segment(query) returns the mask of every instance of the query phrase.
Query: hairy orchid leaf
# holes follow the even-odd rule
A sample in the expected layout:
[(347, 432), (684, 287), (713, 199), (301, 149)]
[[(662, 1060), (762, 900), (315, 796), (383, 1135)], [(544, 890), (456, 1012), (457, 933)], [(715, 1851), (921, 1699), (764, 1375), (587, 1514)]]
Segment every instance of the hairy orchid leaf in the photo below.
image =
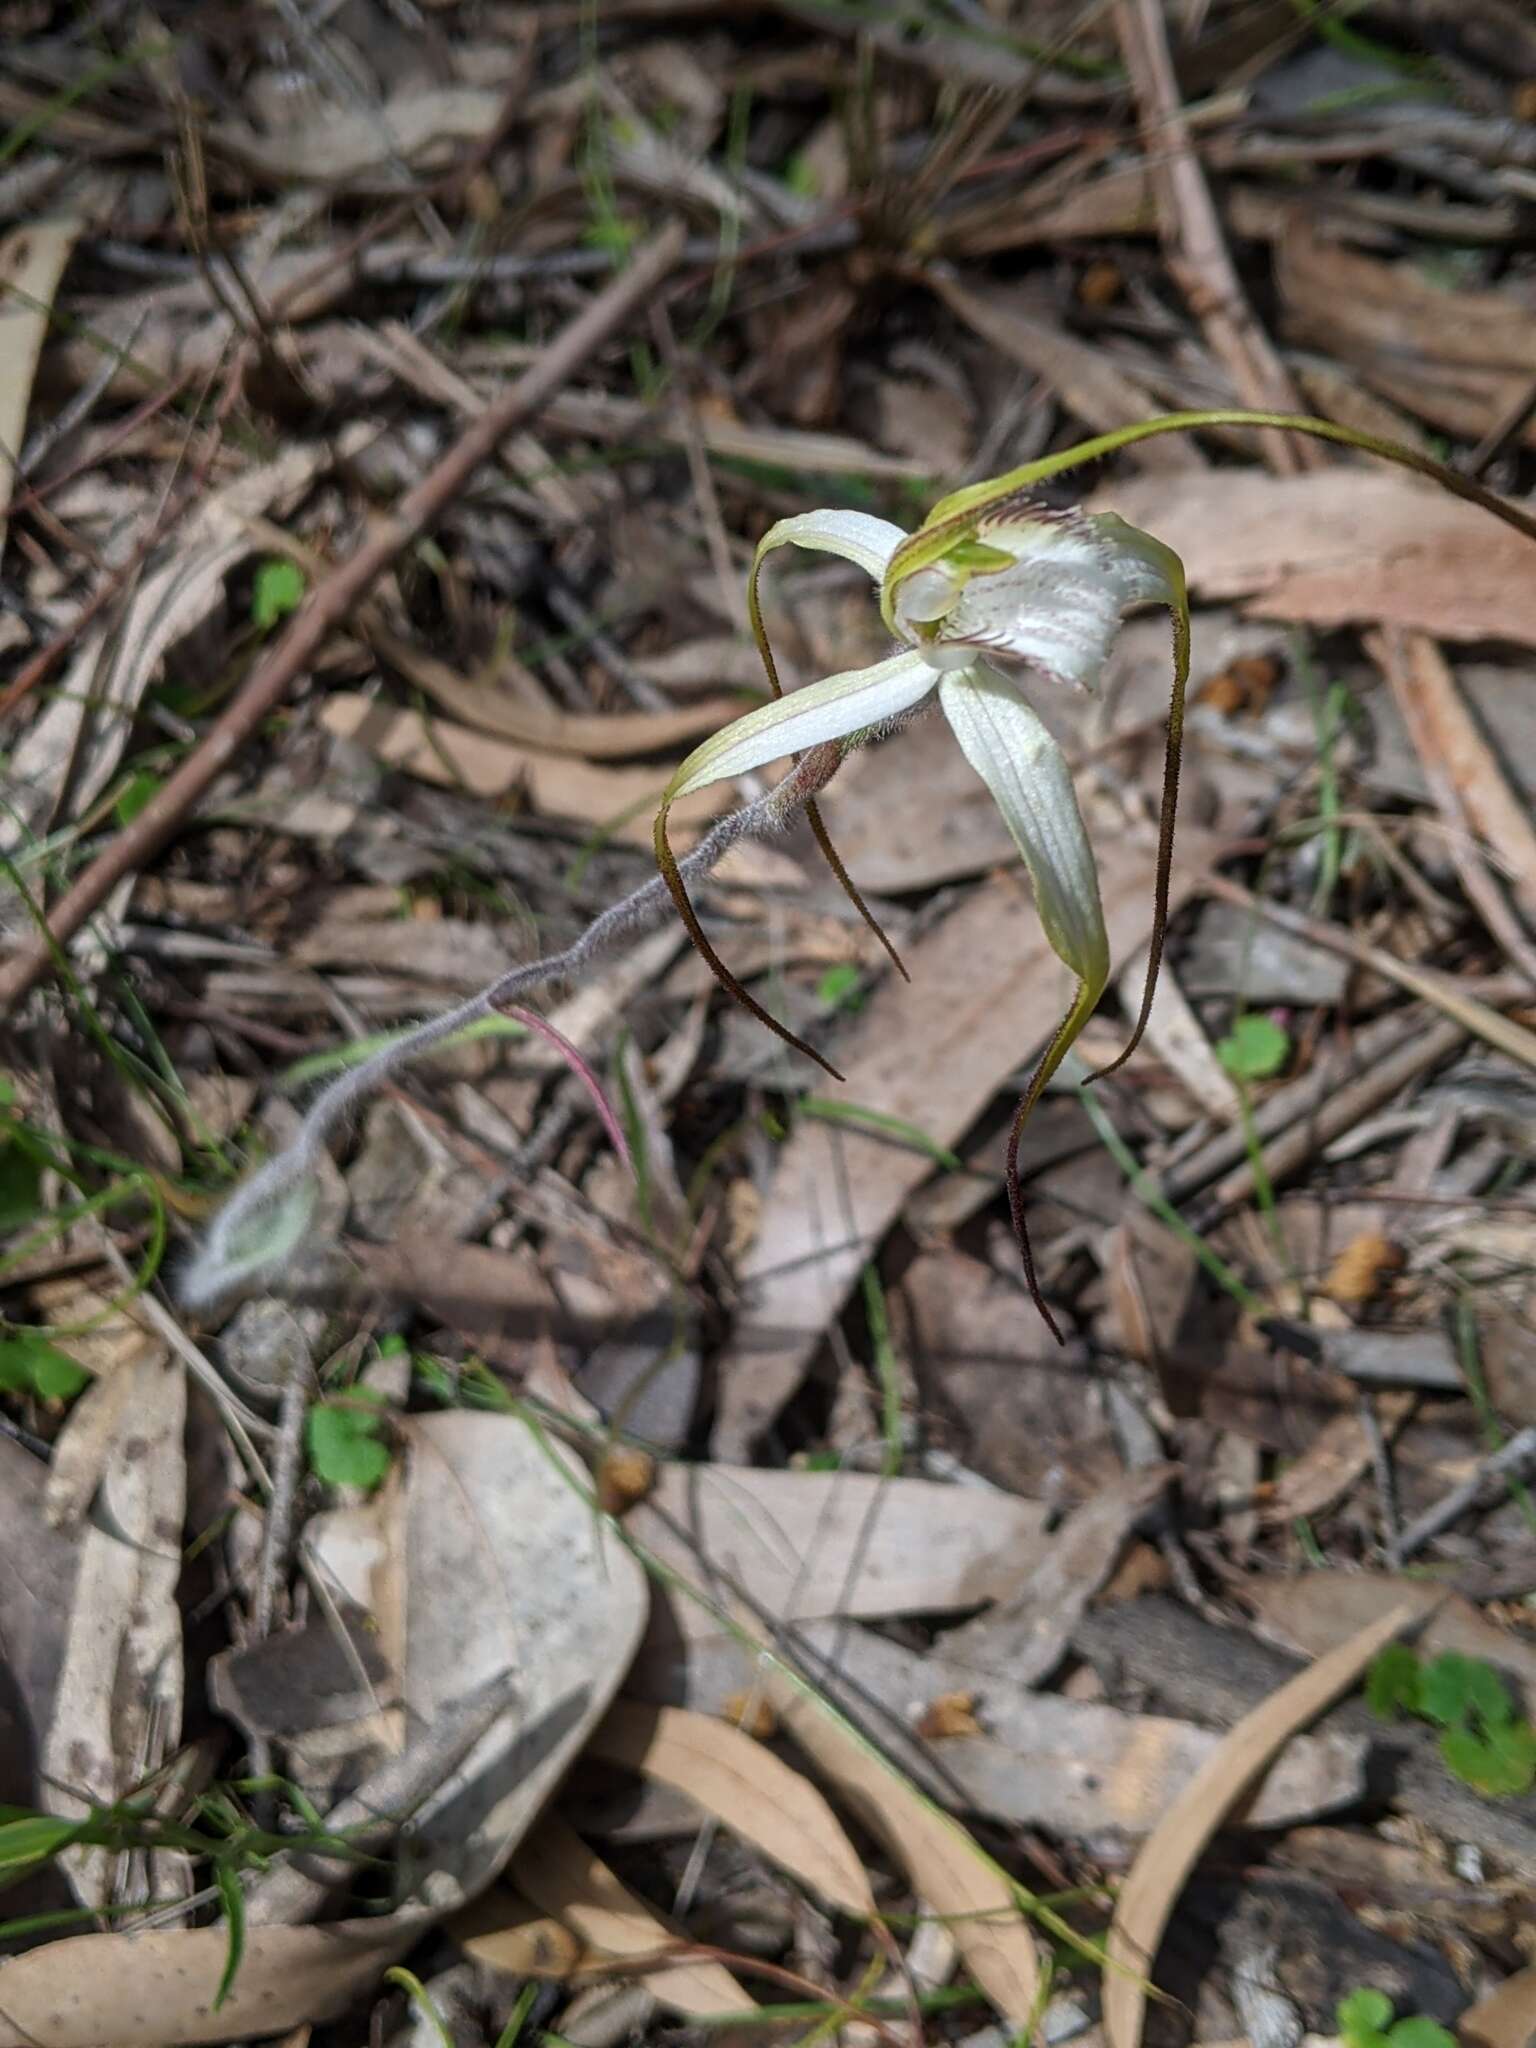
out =
[[(878, 587), (894, 549), (904, 539), (903, 529), (875, 516), (847, 510), (826, 510), (785, 518), (772, 527), (756, 548), (748, 582), (749, 623), (775, 699), (784, 695), (762, 613), (760, 585), (763, 564), (770, 553), (789, 545), (836, 554), (862, 568)], [(900, 956), (853, 881), (832, 842), (817, 804), (813, 797), (805, 802), (805, 814), (821, 853), (838, 884), (868, 929), (872, 932), (903, 979), (910, 979)]]

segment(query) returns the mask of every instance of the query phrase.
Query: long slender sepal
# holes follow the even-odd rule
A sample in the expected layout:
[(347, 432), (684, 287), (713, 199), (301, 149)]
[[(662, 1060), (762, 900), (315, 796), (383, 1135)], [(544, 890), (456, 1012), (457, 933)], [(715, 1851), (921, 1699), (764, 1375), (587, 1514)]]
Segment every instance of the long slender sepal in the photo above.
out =
[(1183, 563), (1174, 551), (1144, 533), (1136, 533), (1137, 546), (1155, 562), (1166, 582), (1173, 637), (1173, 672), (1166, 740), (1155, 871), (1153, 920), (1142, 1002), (1129, 1039), (1117, 1057), (1088, 1077), (1091, 1082), (1116, 1071), (1128, 1061), (1141, 1043), (1151, 1016), (1166, 938), (1192, 636), (1190, 611)]
[(670, 844), (666, 828), (672, 798), (664, 797), (652, 828), (656, 863), (691, 941), (717, 981), (747, 1011), (776, 1036), (816, 1064), (833, 1079), (840, 1081), (845, 1077), (817, 1051), (768, 1012), (742, 984), (717, 953), (704, 930), (693, 905)]
[(1021, 1137), (1044, 1091), (1096, 1007), (1101, 992), (1084, 983), (1079, 986), (1071, 1006), (1037, 1063), (1014, 1115), (1005, 1155), (1005, 1181), (1014, 1231), (1019, 1248), (1026, 1283), (1034, 1305), (1057, 1343), (1064, 1343), (1064, 1336), (1044, 1299), (1037, 1276), (1028, 1230), (1019, 1167)]
[[(748, 619), (774, 698), (784, 695), (763, 616), (760, 588), (762, 566), (767, 554), (784, 545), (798, 545), (838, 553), (862, 566), (878, 586), (891, 552), (903, 536), (901, 529), (870, 516), (854, 513), (814, 513), (778, 522), (764, 537), (755, 552), (748, 582)], [(832, 842), (818, 804), (811, 798), (804, 806), (807, 821), (823, 857), (843, 893), (905, 981), (911, 979), (895, 947), (853, 881)]]

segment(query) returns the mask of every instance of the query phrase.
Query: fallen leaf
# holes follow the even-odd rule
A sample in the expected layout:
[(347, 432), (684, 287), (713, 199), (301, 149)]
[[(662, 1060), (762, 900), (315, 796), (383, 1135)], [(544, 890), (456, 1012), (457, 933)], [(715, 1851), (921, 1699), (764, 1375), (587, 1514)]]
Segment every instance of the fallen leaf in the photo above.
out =
[(59, 1939), (0, 1963), (0, 2048), (97, 2048), (106, 2041), (118, 2048), (179, 2048), (265, 2036), (339, 2016), (419, 1940), (430, 1919), (417, 1913), (387, 1919), (361, 1918), (321, 1926), (250, 1928), (241, 1964), (224, 2003), (213, 2009), (228, 1958), (228, 1935), (222, 1926), (133, 1934), (96, 1934)]
[(1528, 1713), (1536, 1712), (1536, 1647), (1515, 1632), (1499, 1628), (1461, 1595), (1449, 1594), (1432, 1583), (1400, 1575), (1323, 1570), (1291, 1578), (1258, 1578), (1251, 1583), (1254, 1618), (1272, 1641), (1304, 1654), (1321, 1656), (1390, 1610), (1404, 1606), (1427, 1618), (1417, 1645), (1427, 1657), (1450, 1651), (1496, 1664), (1518, 1684)]
[[(1466, 438), (1479, 439), (1518, 404), (1536, 375), (1536, 333), (1528, 305), (1511, 292), (1444, 289), (1429, 282), (1408, 261), (1385, 262), (1321, 239), (1299, 209), (1275, 244), (1276, 275), (1290, 333), (1351, 364), (1369, 386), (1408, 411)], [(1536, 421), (1526, 420), (1519, 439), (1536, 443)]]
[(1032, 2027), (1038, 2017), (1041, 1983), (1036, 1942), (1008, 1878), (959, 1823), (931, 1802), (904, 1775), (837, 1713), (790, 1679), (780, 1667), (767, 1666), (762, 1684), (781, 1722), (865, 1825), (885, 1842), (901, 1864), (922, 1902), (945, 1920), (975, 1980), (1004, 2019), (1015, 2028)]
[(453, 1916), (445, 1931), (476, 1962), (507, 1977), (563, 1982), (599, 1965), (575, 1933), (554, 1916), (541, 1911), (505, 1885), (498, 1885)]
[[(991, 346), (1035, 373), (1060, 399), (1067, 410), (1095, 434), (1143, 420), (1160, 409), (1152, 393), (1114, 365), (1102, 348), (1073, 334), (1046, 315), (1043, 308), (1019, 292), (971, 286), (940, 268), (929, 268), (924, 277), (946, 305)], [(1209, 465), (1193, 437), (1155, 436), (1127, 452), (1147, 471), (1205, 470)]]
[(727, 724), (747, 707), (741, 698), (712, 696), (679, 709), (627, 711), (593, 715), (530, 708), (492, 680), (471, 681), (381, 626), (369, 624), (368, 640), (390, 663), (462, 721), (478, 729), (538, 751), (594, 759), (619, 759), (667, 751)]
[(1496, 754), (1476, 721), (1455, 676), (1431, 639), (1390, 630), (1367, 638), (1366, 647), (1383, 669), (1422, 765), (1430, 791), (1438, 798), (1442, 780), (1449, 788), (1447, 823), (1455, 827), (1465, 821), (1497, 858), (1528, 921), (1536, 912), (1536, 830), (1528, 810), (1512, 789)]
[(413, 1833), (420, 1855), (432, 1868), (435, 1907), (472, 1895), (493, 1877), (536, 1817), (621, 1684), (644, 1626), (648, 1594), (644, 1572), (598, 1514), (577, 1461), (518, 1417), (454, 1411), (410, 1418), (401, 1425), (407, 1447), (404, 1474), (389, 1485), (382, 1512), (386, 1562), (374, 1576), (373, 1611), (407, 1711), (427, 1725), (452, 1701), (504, 1671), (518, 1675), (518, 1707), (483, 1738), (466, 1762), (414, 1818)]
[(1150, 1507), (1163, 1496), (1176, 1468), (1160, 1465), (1130, 1471), (1074, 1511), (1047, 1541), (1043, 1554), (1000, 1605), (947, 1633), (944, 1649), (965, 1667), (1003, 1674), (1018, 1685), (1029, 1686), (1045, 1681), (1062, 1659), (1083, 1611), (1116, 1567), (1125, 1546)]
[(1106, 1947), (1102, 2024), (1111, 2048), (1140, 2048), (1150, 1973), (1170, 1916), (1202, 1852), (1230, 1812), (1289, 1739), (1354, 1684), (1378, 1652), (1415, 1618), (1415, 1607), (1400, 1604), (1289, 1681), (1234, 1726), (1158, 1822), (1120, 1889)]
[(1457, 2030), (1463, 2040), (1474, 2044), (1474, 2048), (1529, 2048), (1536, 2031), (1536, 1965), (1517, 1972), (1463, 2013), (1457, 2023)]
[(1393, 623), (1451, 640), (1505, 639), (1536, 646), (1536, 590), (1530, 541), (1481, 510), (1400, 472), (1338, 465), (1303, 475), (1281, 477), (1253, 468), (1228, 468), (1183, 477), (1133, 478), (1094, 493), (1089, 510), (1113, 510), (1147, 527), (1183, 558), (1193, 591), (1207, 598), (1247, 597), (1250, 614), (1330, 627), (1362, 622)]
[(451, 161), (457, 145), (476, 142), (492, 127), (505, 101), (505, 90), (479, 85), (450, 84), (400, 92), (379, 106), (342, 106), (328, 100), (306, 117), (288, 116), (280, 134), (263, 135), (234, 118), (208, 125), (207, 143), (251, 171), (281, 185), (350, 183), (406, 164), (417, 170), (441, 169)]
[[(680, 1940), (558, 1816), (548, 1814), (515, 1857), (511, 1873), (516, 1887), (537, 1907), (577, 1937), (585, 1949), (615, 1962), (655, 1955)], [(662, 2004), (689, 2017), (755, 2009), (755, 2002), (722, 1964), (703, 1960), (656, 1963), (638, 1972), (639, 1979)], [(478, 1953), (474, 1939), (464, 1945), (470, 1954)]]
[[(478, 797), (499, 797), (524, 789), (540, 814), (607, 828), (623, 843), (651, 845), (651, 818), (672, 767), (613, 768), (521, 747), (457, 723), (390, 706), (359, 694), (338, 692), (328, 696), (320, 715), (326, 731), (361, 745), (391, 767), (436, 785), (464, 790)], [(683, 799), (671, 812), (686, 828), (712, 818), (730, 802), (731, 784), (719, 784)]]
[[(186, 1491), (184, 1435), (186, 1396), (184, 1367), (160, 1351), (120, 1368), (106, 1387), (122, 1382), (124, 1395), (97, 1492), (97, 1511), (84, 1527), (55, 1703), (39, 1760), (47, 1811), (72, 1819), (121, 1799), (150, 1775), (179, 1743), (183, 1700), (182, 1632), (178, 1601)], [(99, 1909), (121, 1897), (121, 1864), (115, 1852), (84, 1845), (65, 1851), (62, 1860), (81, 1902)], [(169, 1872), (157, 1858), (149, 1893), (160, 1898), (173, 1890)]]
[(68, 215), (49, 218), (16, 229), (0, 243), (0, 551), (6, 537), (6, 512), (16, 484), (16, 459), (22, 447), (37, 364), (49, 329), (53, 299), (74, 246), (86, 224), (82, 218)]
[[(1040, 1555), (1047, 1508), (998, 1491), (862, 1473), (816, 1472), (664, 1462), (653, 1493), (626, 1520), (626, 1529), (661, 1561), (693, 1581), (701, 1566), (734, 1582), (759, 1612), (778, 1621), (838, 1614), (871, 1618), (905, 1613), (953, 1611), (1003, 1596)], [(678, 1626), (688, 1632), (713, 1626), (684, 1600), (670, 1603)]]
[[(978, 1672), (943, 1648), (922, 1655), (873, 1630), (829, 1620), (797, 1626), (793, 1640), (820, 1692), (853, 1715), (877, 1703), (885, 1712), (880, 1734), (894, 1760), (931, 1796), (1004, 1822), (1086, 1839), (1109, 1830), (1144, 1835), (1218, 1744), (1220, 1736), (1177, 1716), (1128, 1713), (1107, 1705), (1028, 1690), (1005, 1673)], [(1277, 1830), (1354, 1802), (1363, 1787), (1366, 1744), (1359, 1736), (1299, 1736), (1265, 1776), (1244, 1816), (1246, 1826)], [(753, 1667), (750, 1655), (735, 1638), (718, 1637), (671, 1650), (647, 1645), (631, 1675), (631, 1686), (647, 1698), (683, 1701), (707, 1713), (726, 1703)], [(916, 1718), (936, 1696), (975, 1697), (984, 1732), (967, 1738), (949, 1737), (936, 1761), (926, 1749)]]
[(588, 1742), (586, 1754), (630, 1769), (681, 1791), (828, 1902), (857, 1918), (873, 1916), (875, 1908), (866, 1874), (853, 1848), (821, 1794), (760, 1743), (723, 1720), (683, 1710), (622, 1701), (614, 1706)]

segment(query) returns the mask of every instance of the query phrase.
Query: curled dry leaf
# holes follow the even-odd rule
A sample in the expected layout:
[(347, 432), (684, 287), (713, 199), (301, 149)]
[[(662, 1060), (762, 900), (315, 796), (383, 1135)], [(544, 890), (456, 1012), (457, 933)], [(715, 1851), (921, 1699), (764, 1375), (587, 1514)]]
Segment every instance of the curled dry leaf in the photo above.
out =
[(856, 1917), (873, 1917), (875, 1907), (868, 1880), (856, 1853), (822, 1795), (758, 1741), (722, 1720), (678, 1709), (625, 1701), (613, 1707), (588, 1744), (586, 1754), (632, 1769), (679, 1790), (831, 1904)]
[(585, 714), (529, 707), (492, 680), (471, 681), (378, 624), (369, 624), (368, 638), (378, 651), (458, 719), (478, 729), (537, 751), (595, 759), (621, 759), (668, 751), (718, 727), (740, 712), (740, 702), (716, 695), (681, 708)]
[(1148, 1838), (1119, 1894), (1106, 1948), (1104, 2027), (1110, 2048), (1140, 2048), (1149, 1974), (1170, 1916), (1201, 1853), (1226, 1817), (1285, 1743), (1357, 1681), (1379, 1651), (1417, 1616), (1414, 1605), (1400, 1604), (1289, 1681), (1236, 1724), (1166, 1812)]

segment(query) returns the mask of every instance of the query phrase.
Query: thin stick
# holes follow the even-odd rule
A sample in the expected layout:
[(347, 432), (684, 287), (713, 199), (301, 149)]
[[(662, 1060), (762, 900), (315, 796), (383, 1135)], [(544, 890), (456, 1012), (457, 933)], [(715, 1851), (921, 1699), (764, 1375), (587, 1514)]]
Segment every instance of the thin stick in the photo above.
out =
[[(1168, 44), (1167, 23), (1159, 0), (1119, 0), (1115, 13), (1118, 38), (1138, 104), (1142, 134), (1156, 194), (1160, 233), (1170, 270), (1201, 327), (1212, 353), (1227, 371), (1242, 401), (1259, 410), (1300, 411), (1298, 396), (1283, 365), (1247, 301), (1227, 247), (1217, 211), (1189, 133)], [(1265, 433), (1260, 437), (1268, 465), (1278, 474), (1294, 474), (1311, 465), (1310, 455), (1278, 435)]]
[(123, 877), (144, 864), (171, 837), (359, 601), (397, 558), (438, 518), (502, 441), (559, 390), (639, 307), (677, 261), (683, 242), (682, 226), (674, 224), (660, 233), (557, 339), (508, 392), (468, 426), (457, 442), (356, 551), (321, 583), (180, 768), (67, 891), (49, 918), (49, 942), (36, 943), (0, 970), (0, 1013), (8, 1009), (48, 971), (56, 949), (69, 941)]

